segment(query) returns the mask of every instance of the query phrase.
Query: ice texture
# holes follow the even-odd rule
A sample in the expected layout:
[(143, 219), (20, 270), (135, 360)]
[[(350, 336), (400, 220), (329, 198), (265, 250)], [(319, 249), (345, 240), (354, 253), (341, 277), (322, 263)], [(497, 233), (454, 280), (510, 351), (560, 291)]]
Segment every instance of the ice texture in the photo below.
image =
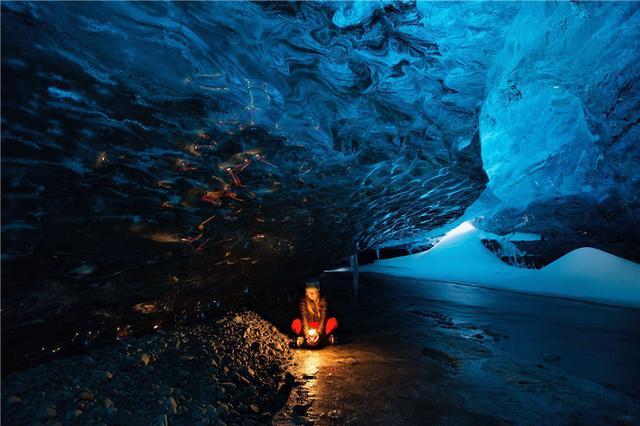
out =
[(58, 323), (63, 336), (79, 316), (88, 324), (111, 324), (141, 301), (164, 300), (164, 312), (196, 294), (216, 301), (225, 287), (250, 294), (250, 288), (294, 284), (364, 249), (423, 238), (424, 233), (441, 235), (466, 219), (485, 230), (502, 235), (518, 232), (541, 235), (537, 241), (512, 242), (521, 250), (541, 250), (555, 258), (584, 245), (639, 260), (639, 68), (639, 3), (393, 2), (102, 2), (2, 2), (2, 196), (3, 322), (18, 341), (22, 324)]
[(640, 15), (637, 4), (596, 3), (580, 4), (569, 2), (554, 4), (543, 2), (526, 2), (506, 30), (503, 45), (493, 60), (487, 76), (486, 93), (479, 122), (483, 164), (489, 179), (488, 188), (509, 211), (501, 218), (496, 216), (488, 228), (502, 232), (518, 229), (540, 232), (572, 248), (595, 243), (606, 249), (639, 260), (638, 250), (629, 249), (640, 237), (637, 212), (640, 206), (640, 152), (638, 148), (640, 113)]

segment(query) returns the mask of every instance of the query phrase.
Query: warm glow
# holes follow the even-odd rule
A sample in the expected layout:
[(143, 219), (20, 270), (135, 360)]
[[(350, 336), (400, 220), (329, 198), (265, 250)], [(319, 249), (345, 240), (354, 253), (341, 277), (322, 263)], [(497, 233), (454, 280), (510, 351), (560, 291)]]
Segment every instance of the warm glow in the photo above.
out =
[(307, 332), (306, 340), (309, 345), (314, 346), (319, 342), (319, 336), (316, 329), (314, 328), (309, 328)]

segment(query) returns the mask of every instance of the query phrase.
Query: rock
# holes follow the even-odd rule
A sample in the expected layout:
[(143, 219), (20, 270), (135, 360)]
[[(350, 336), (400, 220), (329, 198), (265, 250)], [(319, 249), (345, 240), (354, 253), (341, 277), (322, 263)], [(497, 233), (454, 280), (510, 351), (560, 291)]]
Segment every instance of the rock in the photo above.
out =
[[(72, 359), (65, 359), (28, 373), (38, 378), (30, 389), (26, 389), (20, 383), (30, 383), (30, 376), (24, 376), (18, 381), (11, 381), (4, 407), (10, 412), (10, 404), (22, 404), (26, 407), (30, 401), (56, 401), (58, 410), (64, 410), (51, 418), (42, 404), (33, 421), (51, 424), (58, 419), (65, 424), (126, 424), (134, 426), (163, 425), (170, 423), (185, 424), (224, 424), (221, 419), (234, 424), (270, 423), (272, 419), (268, 412), (262, 412), (275, 396), (279, 381), (281, 388), (293, 385), (293, 376), (284, 375), (288, 354), (274, 354), (273, 357), (262, 351), (271, 344), (280, 342), (282, 338), (271, 336), (271, 329), (254, 313), (226, 316), (224, 321), (217, 324), (213, 322), (194, 326), (182, 327), (149, 336), (135, 337), (111, 347), (98, 348), (89, 365)], [(3, 424), (20, 424), (22, 419), (12, 412), (7, 422), (3, 414)], [(242, 327), (236, 325), (235, 316), (242, 320)], [(139, 388), (147, 391), (134, 393)]]
[(293, 423), (297, 425), (306, 424), (310, 424), (310, 421), (308, 417), (304, 416), (294, 416), (293, 419)]
[(210, 421), (211, 423), (215, 423), (216, 420), (218, 420), (218, 413), (214, 407), (210, 405), (209, 405), (207, 409), (206, 416)]
[(206, 412), (206, 410), (202, 407), (195, 405), (197, 406), (192, 407), (191, 414), (192, 419), (200, 419), (205, 416)]
[(233, 318), (233, 322), (237, 324), (243, 324), (243, 318), (238, 315)]
[(168, 426), (168, 418), (166, 414), (163, 414), (159, 416), (153, 419), (153, 421), (148, 425), (151, 426)]
[(267, 412), (263, 412), (260, 417), (260, 421), (264, 423), (270, 423), (272, 417), (271, 413)]
[(170, 414), (177, 414), (178, 410), (178, 404), (176, 400), (172, 397), (168, 397), (165, 401), (165, 404), (169, 410)]
[(140, 361), (141, 365), (146, 366), (149, 364), (150, 360), (150, 359), (149, 355), (143, 352), (140, 356)]
[(174, 390), (174, 389), (167, 385), (160, 385), (158, 389), (159, 394), (167, 397), (172, 395)]
[(95, 399), (93, 398), (95, 398), (93, 393), (88, 391), (83, 391), (78, 395), (79, 399), (86, 401), (90, 401)]
[(54, 405), (46, 408), (44, 413), (43, 418), (53, 418), (57, 417), (57, 411)]
[(7, 403), (12, 405), (17, 404), (22, 402), (22, 400), (20, 397), (13, 395), (8, 398), (7, 399)]
[(237, 387), (235, 383), (229, 382), (224, 382), (219, 384), (221, 386), (229, 392), (233, 393), (234, 392), (235, 392)]
[(217, 408), (216, 411), (218, 415), (219, 416), (224, 415), (228, 415), (229, 413), (229, 406), (223, 403), (219, 403)]

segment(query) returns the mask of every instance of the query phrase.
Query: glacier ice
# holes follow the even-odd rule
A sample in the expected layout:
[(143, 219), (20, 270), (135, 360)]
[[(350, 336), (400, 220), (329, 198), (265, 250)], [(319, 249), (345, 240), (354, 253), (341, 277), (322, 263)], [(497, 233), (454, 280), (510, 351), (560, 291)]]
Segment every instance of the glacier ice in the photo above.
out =
[(487, 75), (486, 94), (479, 120), (483, 164), (489, 178), (488, 188), (510, 211), (508, 220), (498, 219), (489, 226), (504, 232), (510, 229), (532, 230), (570, 242), (564, 250), (590, 244), (601, 244), (603, 248), (638, 260), (638, 251), (621, 249), (615, 240), (629, 247), (639, 236), (637, 222), (640, 188), (640, 152), (637, 146), (640, 117), (640, 15), (636, 4), (572, 3), (554, 4), (539, 2), (524, 4), (508, 28), (502, 49), (497, 53)]
[[(46, 3), (2, 2), (2, 163), (3, 321), (7, 324), (63, 323), (74, 320), (67, 312), (110, 311), (95, 321), (118, 317), (143, 298), (168, 300), (177, 305), (196, 293), (217, 298), (223, 288), (244, 288), (247, 282), (266, 286), (290, 283), (366, 249), (443, 233), (466, 220), (501, 236), (518, 232), (541, 235), (540, 240), (511, 242), (519, 249), (549, 253), (550, 261), (580, 246), (591, 246), (638, 261), (639, 172), (639, 7), (638, 3), (544, 2), (377, 2)], [(38, 294), (26, 310), (24, 299)]]

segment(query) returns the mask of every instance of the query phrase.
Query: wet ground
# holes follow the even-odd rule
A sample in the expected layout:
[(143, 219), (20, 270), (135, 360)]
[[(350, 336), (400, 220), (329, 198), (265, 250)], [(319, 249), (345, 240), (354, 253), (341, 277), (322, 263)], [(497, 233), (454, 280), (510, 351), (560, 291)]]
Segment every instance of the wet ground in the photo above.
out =
[(341, 322), (340, 344), (318, 350), (295, 350), (294, 373), (300, 385), (293, 390), (286, 408), (276, 419), (276, 423), (361, 424), (640, 424), (640, 311), (616, 308), (567, 300), (510, 293), (449, 283), (417, 281), (366, 274), (361, 275), (360, 297), (351, 298), (351, 277), (347, 274), (326, 274), (321, 281), (335, 314)]

